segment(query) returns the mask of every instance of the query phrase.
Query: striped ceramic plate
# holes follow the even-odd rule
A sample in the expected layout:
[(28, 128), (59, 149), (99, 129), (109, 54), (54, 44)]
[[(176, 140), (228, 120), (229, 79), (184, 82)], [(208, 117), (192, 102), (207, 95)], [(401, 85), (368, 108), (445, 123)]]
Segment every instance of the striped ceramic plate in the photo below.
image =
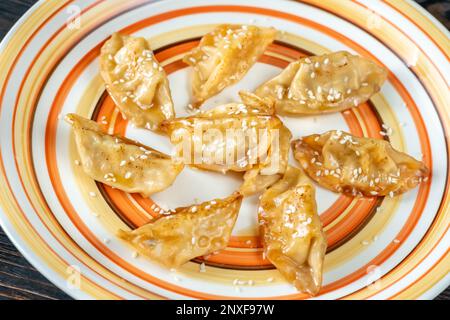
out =
[(130, 1), (110, 0), (40, 1), (17, 24), (2, 43), (0, 49), (0, 219), (3, 227), (19, 249), (47, 278), (76, 298), (124, 299), (147, 298), (268, 298), (307, 299), (284, 280), (263, 256), (256, 228), (256, 198), (248, 198), (244, 202), (228, 248), (206, 260), (206, 272), (200, 272), (200, 261), (189, 262), (177, 271), (166, 270), (139, 256), (115, 236), (117, 228), (132, 228), (150, 222), (157, 214), (153, 205), (175, 207), (230, 194), (240, 184), (236, 177), (185, 169), (173, 186), (150, 199), (109, 188), (88, 178), (76, 164), (77, 155), (69, 126), (62, 121), (62, 115), (73, 112), (96, 120), (111, 132), (121, 133), (168, 153), (171, 145), (165, 138), (132, 127), (120, 115), (109, 97), (99, 76), (98, 57), (101, 45), (114, 31), (148, 37), (158, 58), (168, 74), (177, 114), (186, 115), (185, 107), (190, 99), (189, 69), (182, 61), (183, 54), (197, 44), (201, 36), (220, 23), (236, 23), (275, 27), (282, 32), (242, 81), (207, 102), (210, 106), (236, 99), (239, 89), (252, 90), (264, 80), (272, 77), (290, 62), (302, 56), (340, 50), (346, 50), (375, 60), (389, 70), (388, 80), (380, 92), (366, 104), (345, 112), (317, 117), (283, 118), (295, 137), (337, 128), (359, 135), (381, 138), (380, 132), (385, 124), (394, 130), (389, 139), (395, 147), (423, 160), (432, 171), (432, 179), (418, 188), (396, 198), (360, 199), (334, 194), (322, 189), (318, 189), (318, 204), (329, 244), (324, 273), (324, 284), (318, 299), (385, 299), (432, 298), (448, 285), (450, 260), (448, 149), (447, 133), (450, 129), (449, 56), (449, 33), (414, 2), (402, 0), (309, 0), (300, 2), (259, 0)]

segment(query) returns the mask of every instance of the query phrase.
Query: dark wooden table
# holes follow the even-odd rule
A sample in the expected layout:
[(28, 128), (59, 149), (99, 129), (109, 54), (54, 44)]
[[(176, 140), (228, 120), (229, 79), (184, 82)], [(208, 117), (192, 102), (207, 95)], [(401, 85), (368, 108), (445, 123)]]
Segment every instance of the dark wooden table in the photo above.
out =
[[(34, 268), (28, 262), (17, 250), (0, 227), (0, 300), (7, 299), (71, 299), (65, 293), (53, 285)], [(36, 2), (35, 0), (0, 0), (0, 41), (17, 20), (25, 13), (28, 8)], [(438, 19), (450, 30), (450, 2), (445, 0), (416, 0)], [(450, 287), (435, 299), (444, 300), (450, 300)]]

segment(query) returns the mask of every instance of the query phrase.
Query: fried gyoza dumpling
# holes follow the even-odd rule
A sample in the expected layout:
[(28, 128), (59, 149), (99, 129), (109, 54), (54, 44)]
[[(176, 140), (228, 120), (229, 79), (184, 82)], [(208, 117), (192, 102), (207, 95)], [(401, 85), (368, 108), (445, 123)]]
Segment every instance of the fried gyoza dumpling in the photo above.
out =
[(266, 190), (262, 195), (258, 214), (262, 233), (264, 248), (266, 256), (289, 282), (295, 285), (298, 290), (313, 295), (317, 294), (321, 287), (323, 263), (327, 245), (320, 218), (317, 213), (315, 198), (315, 190), (309, 180), (299, 169), (289, 166), (283, 178)]
[(428, 179), (429, 171), (423, 163), (402, 152), (395, 150), (387, 141), (378, 139), (357, 137), (341, 131), (330, 131), (320, 135), (314, 134), (292, 142), (294, 156), (300, 163), (308, 175), (322, 186), (336, 192), (340, 192), (352, 195), (376, 196), (397, 195), (415, 187), (423, 181)]
[(253, 170), (251, 174), (247, 175), (245, 186), (240, 191), (247, 195), (258, 191), (279, 179), (286, 169), (291, 135), (280, 119), (273, 115), (274, 110), (270, 101), (266, 100), (245, 92), (240, 92), (243, 103), (232, 103), (217, 107), (209, 111), (203, 112), (193, 116), (164, 121), (161, 127), (169, 134), (172, 143), (176, 145), (177, 156), (183, 159), (184, 163), (206, 170), (218, 171), (224, 173), (228, 171), (242, 172)]
[(272, 167), (272, 164), (268, 163), (262, 163), (245, 172), (243, 177), (244, 181), (240, 188), (241, 193), (246, 196), (261, 192), (281, 178), (288, 164), (289, 151), (290, 147), (290, 142), (292, 135), (290, 131), (283, 125), (279, 129), (278, 139), (279, 143), (275, 148), (270, 150), (270, 152), (279, 152), (279, 170), (274, 170), (267, 167)]
[(145, 256), (170, 268), (176, 268), (194, 258), (206, 255), (225, 248), (227, 245), (239, 211), (243, 195), (236, 193), (227, 198), (210, 201), (188, 207), (177, 208), (173, 214), (163, 216), (150, 223), (132, 231), (125, 231), (119, 230), (119, 237), (133, 245), (136, 250)]
[(387, 76), (387, 71), (370, 60), (359, 56), (352, 55), (344, 51), (334, 53), (304, 58), (292, 63), (276, 77), (257, 88), (255, 94), (261, 97), (271, 97), (276, 99), (275, 106), (278, 112), (298, 114), (316, 114), (340, 111), (354, 107), (367, 101), (371, 96), (379, 91)]
[(103, 132), (98, 124), (95, 122), (74, 114), (67, 114), (66, 119), (72, 126), (74, 130), (75, 138), (76, 143), (82, 166), (86, 174), (95, 180), (124, 191), (132, 193), (140, 193), (145, 196), (164, 190), (172, 184), (177, 176), (183, 168), (184, 164), (175, 162), (171, 157), (153, 149), (123, 137), (110, 135)]
[(183, 61), (194, 68), (193, 79), (192, 85), (194, 98), (194, 104), (197, 108), (207, 99), (221, 92), (224, 88), (233, 84), (241, 80), (246, 73), (263, 53), (267, 47), (274, 39), (276, 34), (276, 30), (272, 28), (262, 28), (254, 26), (238, 25), (220, 25), (212, 32), (203, 36), (198, 47), (195, 48), (184, 57)]
[(116, 33), (104, 44), (101, 50), (100, 61), (101, 75), (106, 85), (107, 90), (124, 117), (132, 122), (136, 126), (153, 130), (157, 130), (159, 125), (163, 120), (173, 118), (174, 112), (170, 89), (166, 74), (155, 58), (148, 42), (143, 38), (139, 38), (128, 36), (123, 36)]

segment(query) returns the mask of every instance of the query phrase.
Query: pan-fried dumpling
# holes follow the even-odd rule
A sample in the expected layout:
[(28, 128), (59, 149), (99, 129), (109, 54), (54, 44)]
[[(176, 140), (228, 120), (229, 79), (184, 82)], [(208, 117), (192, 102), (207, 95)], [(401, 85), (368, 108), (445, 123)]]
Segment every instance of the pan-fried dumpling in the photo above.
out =
[(263, 163), (256, 166), (246, 172), (243, 177), (244, 181), (240, 188), (241, 193), (246, 196), (261, 192), (281, 178), (288, 164), (289, 151), (290, 147), (290, 142), (292, 135), (288, 129), (284, 125), (279, 128), (279, 146), (270, 151), (279, 153), (279, 164), (280, 170), (274, 172), (270, 172), (270, 169), (267, 169), (268, 165)]
[(74, 129), (75, 139), (80, 158), (81, 164), (86, 174), (95, 180), (124, 191), (132, 193), (140, 193), (145, 196), (164, 190), (172, 184), (177, 176), (183, 168), (184, 164), (175, 162), (171, 157), (153, 149), (123, 137), (110, 135), (103, 132), (98, 124), (95, 122), (74, 114), (68, 114), (66, 118)]
[(387, 76), (387, 71), (370, 60), (360, 56), (352, 55), (346, 51), (341, 51), (320, 56), (313, 56), (301, 59), (288, 65), (279, 75), (260, 86), (254, 93), (261, 97), (271, 97), (276, 99), (275, 106), (278, 112), (297, 114), (316, 114), (341, 111), (357, 106), (367, 101), (371, 96), (379, 91)]
[(272, 28), (263, 28), (254, 26), (238, 25), (229, 25), (225, 24), (219, 26), (210, 33), (206, 34), (201, 40), (199, 46), (195, 48), (184, 57), (183, 61), (194, 68), (192, 84), (194, 99), (194, 104), (197, 108), (207, 99), (219, 93), (226, 87), (236, 83), (244, 77), (244, 76), (257, 60), (264, 52), (268, 45), (273, 42), (276, 34), (276, 30)]
[(180, 118), (164, 121), (161, 127), (167, 132), (172, 142), (176, 147), (176, 153), (179, 158), (183, 159), (184, 163), (206, 170), (218, 171), (224, 173), (228, 171), (242, 172), (253, 170), (251, 174), (246, 174), (246, 182), (240, 192), (247, 195), (256, 192), (269, 185), (281, 177), (286, 168), (290, 144), (291, 133), (283, 124), (280, 119), (275, 116), (271, 101), (259, 98), (249, 93), (240, 92), (243, 103), (232, 103), (217, 107), (209, 111), (202, 112), (196, 115), (184, 118)]
[(317, 213), (315, 198), (315, 190), (309, 180), (299, 169), (289, 166), (283, 178), (277, 182), (264, 192), (261, 199), (258, 217), (260, 222), (265, 253), (269, 260), (290, 283), (294, 284), (299, 291), (313, 295), (317, 294), (321, 287), (323, 263), (327, 245), (320, 218)]
[(149, 44), (145, 39), (121, 35), (115, 32), (101, 49), (100, 62), (101, 75), (106, 85), (106, 89), (125, 118), (130, 120), (136, 126), (153, 130), (157, 130), (159, 125), (163, 120), (174, 118), (174, 112), (170, 89), (166, 74), (155, 58)]
[(423, 181), (427, 180), (429, 171), (423, 163), (402, 152), (395, 150), (387, 141), (378, 139), (357, 137), (341, 131), (329, 131), (320, 135), (314, 134), (292, 142), (294, 155), (308, 175), (322, 186), (333, 191), (354, 195), (375, 196), (398, 195), (415, 187)]
[(225, 199), (218, 199), (187, 207), (177, 208), (173, 214), (163, 216), (150, 223), (132, 231), (119, 230), (119, 237), (130, 243), (137, 251), (151, 259), (170, 268), (176, 268), (194, 258), (206, 255), (225, 248), (227, 245), (239, 211), (243, 195), (236, 193)]

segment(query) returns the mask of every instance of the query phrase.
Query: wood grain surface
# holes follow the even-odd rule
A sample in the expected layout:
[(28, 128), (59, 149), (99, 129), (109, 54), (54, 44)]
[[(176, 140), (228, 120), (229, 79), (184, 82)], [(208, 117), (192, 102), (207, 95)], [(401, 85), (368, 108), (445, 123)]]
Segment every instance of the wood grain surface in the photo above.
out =
[[(36, 270), (17, 250), (0, 227), (0, 300), (9, 299), (71, 299), (64, 292), (56, 287)], [(36, 1), (34, 0), (0, 0), (0, 41), (13, 25)], [(448, 28), (450, 28), (450, 2), (445, 0), (416, 0)], [(435, 299), (442, 300), (450, 300), (450, 287)]]

